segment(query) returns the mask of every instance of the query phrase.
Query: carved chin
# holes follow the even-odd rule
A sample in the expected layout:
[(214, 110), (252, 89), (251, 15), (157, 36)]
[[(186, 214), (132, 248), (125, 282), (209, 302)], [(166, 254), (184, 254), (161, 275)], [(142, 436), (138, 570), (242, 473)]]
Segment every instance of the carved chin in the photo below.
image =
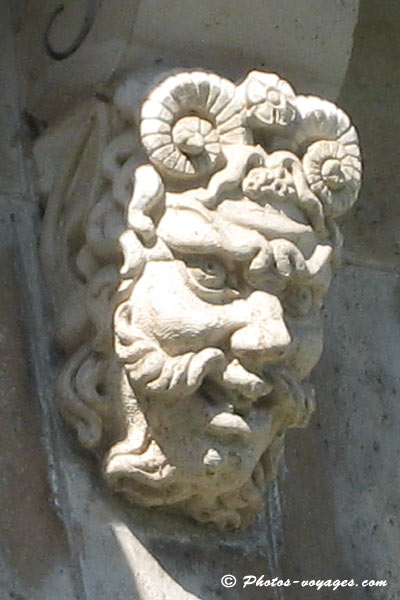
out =
[(302, 412), (304, 422), (304, 399), (298, 389), (289, 391), (286, 378), (285, 393), (296, 405), (288, 408), (282, 400), (281, 389), (274, 393), (261, 397), (253, 403), (238, 393), (233, 396), (227, 389), (224, 398), (222, 389), (206, 380), (195, 394), (164, 404), (164, 411), (160, 420), (160, 406), (163, 400), (159, 398), (142, 404), (145, 411), (149, 434), (147, 440), (139, 446), (135, 430), (131, 428), (124, 440), (112, 446), (104, 462), (105, 478), (112, 489), (124, 495), (131, 503), (149, 507), (156, 506), (186, 514), (198, 521), (215, 523), (221, 529), (235, 529), (247, 526), (260, 510), (265, 484), (274, 477), (282, 448), (284, 431), (296, 412)]
[(237, 529), (246, 527), (258, 513), (263, 503), (264, 484), (269, 480), (263, 468), (263, 461), (268, 471), (270, 464), (268, 448), (252, 469), (240, 469), (240, 457), (234, 451), (221, 466), (221, 454), (210, 446), (204, 457), (205, 462), (202, 476), (195, 477), (183, 468), (168, 464), (164, 456), (163, 462), (154, 458), (154, 450), (157, 454), (157, 446), (153, 441), (153, 447), (142, 456), (127, 453), (117, 455), (110, 453), (105, 462), (104, 472), (107, 481), (113, 490), (123, 495), (130, 503), (148, 507), (162, 507), (168, 511), (186, 515), (202, 523), (214, 523), (221, 529)]
[[(247, 419), (227, 407), (217, 409), (210, 406), (210, 399), (202, 396), (201, 391), (184, 401), (178, 401), (179, 405), (169, 419), (167, 414), (161, 426), (154, 425), (151, 438), (139, 454), (136, 441), (131, 434), (111, 448), (104, 462), (104, 474), (110, 486), (116, 491), (123, 494), (130, 502), (145, 506), (160, 506), (186, 513), (197, 520), (214, 522), (222, 528), (230, 526), (236, 528), (248, 522), (250, 512), (253, 517), (260, 507), (262, 489), (265, 483), (262, 465), (258, 466), (259, 487), (251, 483), (254, 471), (274, 437), (272, 418), (266, 407), (252, 409)], [(226, 495), (231, 499), (236, 496), (238, 505), (235, 518), (230, 514), (234, 508), (229, 509), (229, 519), (216, 514), (216, 506), (221, 510), (220, 498)], [(241, 489), (245, 486), (254, 489), (248, 500), (242, 497)], [(239, 509), (248, 516), (238, 518)], [(148, 416), (151, 421), (153, 414), (150, 406)], [(176, 416), (180, 412), (180, 423), (176, 424)], [(194, 425), (199, 428), (196, 432)]]

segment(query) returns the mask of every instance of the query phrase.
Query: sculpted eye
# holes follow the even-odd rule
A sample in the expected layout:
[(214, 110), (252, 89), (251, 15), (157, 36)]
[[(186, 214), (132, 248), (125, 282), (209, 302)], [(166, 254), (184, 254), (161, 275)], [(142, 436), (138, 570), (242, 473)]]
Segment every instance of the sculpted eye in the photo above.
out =
[(185, 265), (186, 280), (188, 285), (196, 295), (200, 297), (204, 300), (218, 303), (231, 301), (239, 296), (239, 292), (231, 287), (228, 282), (228, 274), (226, 268), (220, 260), (213, 256), (185, 256), (182, 260), (182, 266)]
[(293, 285), (287, 287), (283, 301), (286, 309), (295, 316), (307, 316), (313, 305), (313, 293), (312, 288), (305, 286), (297, 286)]
[(225, 288), (226, 282), (226, 272), (224, 267), (215, 257), (204, 257), (196, 260), (194, 265), (193, 262), (189, 265), (190, 273), (201, 286), (210, 289), (221, 289)]

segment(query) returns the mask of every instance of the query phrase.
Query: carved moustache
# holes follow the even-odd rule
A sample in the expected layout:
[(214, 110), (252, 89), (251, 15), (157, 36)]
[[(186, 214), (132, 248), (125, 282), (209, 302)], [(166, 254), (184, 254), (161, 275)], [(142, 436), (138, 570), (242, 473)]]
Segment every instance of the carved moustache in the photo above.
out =
[(217, 348), (207, 348), (195, 353), (188, 353), (174, 357), (168, 356), (159, 348), (151, 348), (147, 345), (145, 355), (138, 358), (138, 350), (130, 355), (130, 362), (125, 364), (125, 369), (133, 388), (151, 397), (162, 396), (166, 401), (182, 394), (189, 395), (198, 391), (212, 404), (227, 403), (231, 405), (231, 411), (225, 420), (220, 416), (210, 423), (210, 427), (233, 427), (238, 429), (238, 433), (251, 433), (242, 416), (252, 408), (256, 408), (258, 403), (266, 403), (278, 416), (284, 427), (304, 427), (314, 409), (314, 390), (306, 384), (300, 384), (288, 370), (282, 365), (269, 366), (258, 374), (250, 371), (236, 358), (229, 361), (222, 350)]

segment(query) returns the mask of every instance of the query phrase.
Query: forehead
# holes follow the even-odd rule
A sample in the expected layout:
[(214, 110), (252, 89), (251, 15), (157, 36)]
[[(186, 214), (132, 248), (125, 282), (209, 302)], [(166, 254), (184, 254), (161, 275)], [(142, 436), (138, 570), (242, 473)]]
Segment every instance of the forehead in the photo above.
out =
[(300, 210), (296, 206), (287, 205), (283, 211), (271, 207), (267, 208), (245, 198), (224, 200), (215, 210), (209, 210), (199, 202), (184, 194), (167, 194), (166, 209), (158, 227), (158, 234), (170, 248), (186, 253), (215, 254), (228, 256), (244, 261), (252, 257), (259, 247), (269, 241), (283, 238), (295, 244), (307, 259), (311, 255), (317, 244), (315, 233)]

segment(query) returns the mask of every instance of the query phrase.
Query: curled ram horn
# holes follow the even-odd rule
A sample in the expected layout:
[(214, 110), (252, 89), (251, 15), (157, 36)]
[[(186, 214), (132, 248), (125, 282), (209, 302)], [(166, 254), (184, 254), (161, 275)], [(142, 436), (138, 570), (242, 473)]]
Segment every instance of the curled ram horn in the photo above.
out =
[(314, 96), (297, 96), (294, 101), (298, 117), (291, 133), (291, 148), (294, 152), (302, 154), (306, 151), (307, 147), (314, 142), (322, 140), (335, 140), (344, 144), (354, 146), (353, 150), (359, 154), (358, 141), (357, 133), (346, 113), (334, 104), (330, 102)]
[(165, 79), (149, 96), (142, 107), (140, 131), (142, 142), (150, 160), (164, 175), (181, 178), (194, 179), (210, 173), (223, 164), (224, 158), (222, 147), (225, 144), (243, 143), (246, 138), (246, 131), (242, 123), (244, 107), (237, 97), (235, 84), (216, 75), (202, 72), (183, 72)]
[(303, 158), (304, 171), (310, 188), (323, 204), (327, 216), (335, 218), (345, 213), (356, 201), (361, 182), (361, 163), (358, 148), (335, 141), (323, 140), (310, 145)]
[(332, 103), (313, 96), (296, 96), (295, 103), (298, 117), (295, 122), (290, 147), (296, 153), (303, 156), (303, 167), (307, 181), (311, 189), (323, 204), (326, 215), (335, 218), (347, 211), (356, 201), (361, 181), (362, 167), (357, 133), (347, 114)]

